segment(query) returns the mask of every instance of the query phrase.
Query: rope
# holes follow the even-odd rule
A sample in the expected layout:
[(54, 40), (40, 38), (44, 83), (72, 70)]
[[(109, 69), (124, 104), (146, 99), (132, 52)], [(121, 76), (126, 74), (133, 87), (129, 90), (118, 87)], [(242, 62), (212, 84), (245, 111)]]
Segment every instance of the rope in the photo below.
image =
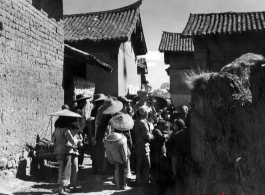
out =
[(53, 117), (51, 116), (48, 123), (46, 132), (45, 137), (47, 137), (47, 133), (49, 129), (49, 125), (51, 125), (50, 127), (51, 129), (50, 138), (52, 138), (52, 126)]

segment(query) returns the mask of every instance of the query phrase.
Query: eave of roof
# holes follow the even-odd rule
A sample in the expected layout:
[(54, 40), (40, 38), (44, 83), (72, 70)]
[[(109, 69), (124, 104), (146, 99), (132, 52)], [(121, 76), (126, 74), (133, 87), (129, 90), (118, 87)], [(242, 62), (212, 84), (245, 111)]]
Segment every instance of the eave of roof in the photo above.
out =
[(141, 51), (140, 51), (138, 55), (143, 55), (147, 53), (147, 49), (143, 32), (139, 8), (142, 3), (142, 0), (140, 0), (135, 3), (124, 7), (112, 10), (79, 14), (65, 15), (64, 18), (64, 22), (65, 42), (68, 43), (68, 42), (87, 41), (99, 42), (104, 41), (116, 41), (125, 42), (130, 40), (133, 33), (136, 32), (137, 38), (137, 43)]
[(192, 39), (189, 37), (184, 37), (179, 33), (167, 32), (163, 31), (163, 32), (160, 44), (158, 50), (161, 52), (194, 52), (194, 47)]
[(238, 33), (247, 33), (252, 32), (265, 31), (265, 12), (263, 11), (261, 12), (230, 12), (220, 13), (198, 14), (191, 14), (184, 30), (183, 33), (184, 36), (209, 35), (227, 34)]
[(94, 56), (88, 53), (75, 48), (66, 44), (64, 44), (65, 52), (68, 53), (69, 53), (80, 56), (84, 61), (88, 61), (93, 63), (101, 68), (102, 68), (109, 72), (112, 72), (113, 69), (112, 66), (109, 65), (101, 61)]

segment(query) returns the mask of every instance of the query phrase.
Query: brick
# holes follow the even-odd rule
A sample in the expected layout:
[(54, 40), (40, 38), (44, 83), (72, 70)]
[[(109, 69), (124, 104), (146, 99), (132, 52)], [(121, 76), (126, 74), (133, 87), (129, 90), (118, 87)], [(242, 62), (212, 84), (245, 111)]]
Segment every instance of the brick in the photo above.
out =
[(12, 166), (14, 168), (18, 167), (17, 166), (17, 164), (15, 160), (11, 160)]
[(9, 160), (7, 163), (7, 168), (9, 169), (13, 168), (12, 162)]
[[(52, 29), (58, 28), (62, 32), (62, 27), (55, 21), (48, 18), (49, 13), (42, 13), (27, 2), (14, 0), (10, 4), (9, 0), (0, 0), (0, 20), (3, 24), (3, 28), (0, 32), (0, 60), (1, 72), (0, 83), (5, 83), (1, 90), (0, 100), (3, 105), (9, 105), (4, 111), (2, 119), (0, 118), (1, 125), (0, 134), (0, 138), (8, 142), (0, 142), (0, 149), (4, 148), (7, 157), (15, 156), (11, 162), (0, 162), (0, 167), (3, 166), (15, 167), (19, 158), (19, 151), (23, 148), (26, 143), (30, 143), (35, 144), (36, 134), (43, 135), (43, 126), (47, 125), (45, 120), (42, 116), (46, 117), (46, 110), (41, 108), (46, 107), (60, 108), (63, 101), (63, 90), (60, 85), (56, 86), (52, 83), (62, 83), (62, 75), (61, 70), (54, 68), (50, 62), (51, 58), (47, 51), (49, 49), (48, 44), (52, 45), (51, 53), (55, 56), (56, 50), (52, 47), (55, 47), (53, 43), (57, 44), (63, 44), (63, 35), (55, 35), (62, 36), (59, 43), (56, 41), (56, 37), (49, 37), (53, 33)], [(46, 97), (41, 101), (32, 101), (35, 97), (40, 96), (38, 91), (35, 86), (41, 86), (41, 94)], [(58, 76), (54, 77), (51, 84), (47, 78), (50, 72)], [(56, 66), (63, 67), (63, 60), (57, 62)], [(50, 6), (55, 9), (53, 1), (45, 6)], [(16, 45), (7, 45), (9, 41), (13, 41)], [(61, 59), (63, 59), (63, 54), (59, 54)], [(0, 158), (4, 156), (0, 151)], [(57, 98), (57, 102), (54, 102), (54, 98)], [(40, 55), (41, 52), (46, 55)], [(2, 95), (7, 98), (3, 99)], [(0, 117), (2, 112), (0, 109)], [(12, 151), (16, 151), (13, 155)], [(12, 10), (9, 5), (12, 5)]]
[(0, 161), (0, 169), (5, 168), (7, 165), (8, 160), (6, 158), (2, 158)]

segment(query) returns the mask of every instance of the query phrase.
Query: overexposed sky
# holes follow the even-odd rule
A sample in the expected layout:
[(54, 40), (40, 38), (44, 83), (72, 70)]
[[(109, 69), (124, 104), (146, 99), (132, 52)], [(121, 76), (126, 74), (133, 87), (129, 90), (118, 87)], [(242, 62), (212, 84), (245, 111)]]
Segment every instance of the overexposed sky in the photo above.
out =
[[(159, 88), (163, 82), (169, 82), (169, 78), (164, 70), (168, 66), (164, 64), (163, 54), (158, 51), (159, 44), (161, 39), (162, 31), (175, 32), (182, 32), (188, 20), (190, 13), (209, 13), (230, 12), (228, 11), (239, 12), (265, 11), (265, 0), (144, 0), (140, 8), (141, 12), (141, 16), (144, 34), (147, 45), (148, 52), (147, 56), (139, 56), (142, 57), (146, 57), (148, 65), (148, 72), (147, 79), (152, 87), (155, 89)], [(114, 9), (129, 5), (137, 1), (135, 0), (63, 0), (64, 4), (64, 14), (86, 13)]]

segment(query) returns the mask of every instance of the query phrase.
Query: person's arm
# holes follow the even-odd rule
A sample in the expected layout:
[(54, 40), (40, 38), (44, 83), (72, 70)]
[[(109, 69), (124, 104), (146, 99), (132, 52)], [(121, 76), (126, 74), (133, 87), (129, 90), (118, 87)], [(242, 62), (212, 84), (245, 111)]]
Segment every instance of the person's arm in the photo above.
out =
[(73, 145), (77, 145), (80, 141), (78, 139), (74, 139), (74, 138), (71, 133), (70, 130), (67, 130), (65, 134), (66, 137), (69, 142)]
[(52, 137), (52, 141), (54, 144), (55, 146), (56, 144), (55, 132), (53, 132)]
[(173, 142), (174, 133), (172, 133), (169, 135), (168, 144), (168, 149), (169, 149), (168, 151), (171, 155), (173, 150), (174, 145), (173, 144), (174, 140)]
[(139, 108), (137, 103), (133, 105), (133, 110), (134, 114), (137, 112), (138, 108)]
[(141, 133), (144, 139), (149, 140), (151, 140), (155, 137), (149, 132), (149, 128), (147, 122), (141, 122), (140, 125)]

